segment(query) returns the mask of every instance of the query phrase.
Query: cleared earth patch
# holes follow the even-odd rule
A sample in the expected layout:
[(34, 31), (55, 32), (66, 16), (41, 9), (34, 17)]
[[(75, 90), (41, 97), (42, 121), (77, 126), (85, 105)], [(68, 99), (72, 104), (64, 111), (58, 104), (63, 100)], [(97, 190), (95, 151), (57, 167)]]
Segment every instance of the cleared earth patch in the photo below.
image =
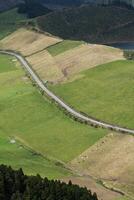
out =
[(65, 77), (65, 80), (75, 79), (79, 78), (79, 73), (84, 70), (89, 69), (101, 64), (108, 63), (108, 62), (120, 59), (124, 59), (122, 51), (114, 48), (109, 47), (102, 45), (84, 44), (83, 44), (79, 46), (56, 56), (55, 55), (55, 60), (57, 64), (63, 73)]
[(41, 78), (41, 79), (45, 81), (46, 80), (51, 81), (49, 82), (54, 82), (62, 79), (64, 76), (62, 72), (56, 63), (54, 59), (48, 51), (44, 50), (40, 52), (33, 55), (29, 57), (27, 57), (28, 62), (30, 63), (33, 68), (38, 74)]

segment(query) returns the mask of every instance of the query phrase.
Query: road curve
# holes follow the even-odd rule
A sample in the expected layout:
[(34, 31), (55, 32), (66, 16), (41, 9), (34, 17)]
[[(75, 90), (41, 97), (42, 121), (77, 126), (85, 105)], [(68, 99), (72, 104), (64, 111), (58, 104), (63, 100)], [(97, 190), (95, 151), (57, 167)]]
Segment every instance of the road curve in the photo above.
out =
[(94, 119), (90, 117), (84, 116), (85, 115), (78, 112), (72, 108), (64, 102), (52, 92), (47, 88), (43, 82), (38, 76), (36, 73), (25, 59), (23, 56), (16, 52), (7, 50), (0, 50), (1, 55), (2, 54), (7, 54), (16, 57), (30, 75), (32, 78), (43, 92), (57, 103), (58, 103), (58, 105), (65, 109), (69, 114), (76, 118), (80, 121), (84, 122), (88, 124), (93, 125), (97, 127), (100, 127), (112, 130), (117, 132), (133, 134), (134, 136), (134, 130), (126, 128), (120, 127), (121, 126), (112, 125), (108, 123), (97, 120)]

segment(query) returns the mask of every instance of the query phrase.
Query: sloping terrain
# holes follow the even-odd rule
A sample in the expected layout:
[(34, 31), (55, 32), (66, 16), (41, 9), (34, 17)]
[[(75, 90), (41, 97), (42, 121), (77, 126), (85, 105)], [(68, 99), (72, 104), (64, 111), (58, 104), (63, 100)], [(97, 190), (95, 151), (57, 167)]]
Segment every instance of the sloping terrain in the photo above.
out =
[(129, 135), (115, 134), (111, 133), (102, 139), (97, 143), (93, 146), (87, 150), (78, 157), (71, 162), (70, 165), (76, 170), (80, 171), (84, 174), (87, 175), (91, 175), (97, 178), (102, 180), (108, 185), (114, 188), (117, 188), (132, 196), (134, 195), (134, 158), (134, 137)]
[(75, 48), (75, 49), (70, 50), (56, 56), (55, 57), (56, 62), (59, 67), (62, 71), (66, 79), (67, 79), (75, 75), (77, 76), (75, 78), (79, 77), (79, 72), (86, 70), (101, 64), (120, 59), (124, 59), (122, 51), (120, 50), (105, 46), (101, 45), (84, 44), (80, 46)]
[[(134, 39), (134, 25), (133, 27), (134, 19), (134, 11), (116, 7), (98, 7), (82, 6), (78, 8), (67, 9), (63, 11), (58, 11), (50, 14), (46, 16), (42, 16), (38, 18), (37, 19), (37, 23), (40, 28), (41, 29), (52, 34), (60, 37), (66, 39), (72, 39), (88, 41), (88, 42), (101, 43), (113, 42), (122, 41), (133, 41)], [(113, 31), (120, 32), (120, 34), (113, 34), (112, 35)], [(129, 32), (129, 31), (130, 26), (132, 31)], [(122, 30), (123, 28), (124, 32), (120, 30)], [(125, 32), (126, 34), (123, 33)]]
[(20, 0), (1, 0), (0, 3), (0, 11), (2, 11), (13, 8), (14, 7), (19, 3), (22, 1)]
[(67, 103), (75, 108), (75, 109), (85, 113), (93, 117), (101, 120), (107, 122), (129, 128), (134, 129), (134, 95), (133, 97), (134, 91), (134, 61), (121, 60), (123, 61), (117, 61), (101, 65), (85, 71), (80, 73), (79, 79), (73, 81), (69, 83), (59, 84), (55, 85), (50, 88)]
[(71, 160), (81, 153), (86, 149), (97, 141), (106, 134), (106, 130), (96, 129), (92, 128), (76, 122), (68, 117), (52, 103), (49, 102), (47, 98), (43, 98), (36, 88), (32, 86), (32, 85), (29, 81), (25, 76), (23, 71), (17, 65), (17, 69), (13, 71), (4, 72), (2, 68), (2, 73), (0, 73), (0, 113), (1, 111), (0, 120), (0, 131), (8, 137), (14, 138), (44, 156), (48, 157), (52, 157), (56, 160), (61, 160), (65, 162)]
[(62, 79), (64, 75), (63, 74), (62, 72), (55, 61), (55, 59), (50, 55), (52, 54), (49, 54), (47, 50), (45, 50), (28, 57), (27, 58), (28, 62), (32, 65), (33, 69), (37, 72), (44, 81), (47, 80), (51, 82), (53, 81)]
[[(15, 30), (19, 28), (23, 25), (26, 24), (27, 19), (26, 16), (27, 15), (22, 14), (18, 14), (16, 7), (15, 9), (12, 9), (8, 11), (0, 13), (0, 39), (1, 39), (15, 31)], [(0, 3), (1, 5), (1, 1)]]
[[(44, 97), (44, 99), (31, 84), (20, 67), (21, 67), (15, 59), (11, 57), (2, 55), (0, 58), (0, 113), (1, 111), (0, 120), (0, 142), (1, 146), (0, 151), (1, 154), (0, 159), (0, 163), (10, 165), (16, 169), (22, 167), (27, 174), (34, 174), (38, 173), (49, 178), (61, 178), (69, 175), (72, 180), (76, 178), (71, 177), (70, 171), (66, 170), (59, 161), (60, 160), (67, 162), (73, 159), (87, 149), (104, 136), (105, 136), (107, 131), (99, 129), (95, 129), (78, 123), (70, 119)], [(87, 180), (88, 187), (93, 187), (93, 191), (99, 192), (99, 196), (106, 200), (108, 196), (110, 200), (113, 200), (120, 196), (120, 195), (105, 189), (98, 184), (93, 180)]]
[(20, 52), (24, 55), (27, 56), (35, 53), (44, 49), (49, 46), (61, 41), (62, 41), (61, 39), (54, 37), (47, 36), (43, 34), (33, 31), (21, 28), (12, 34), (7, 37), (4, 38), (0, 43), (0, 45), (2, 48), (15, 50)]
[(74, 41), (66, 40), (62, 41), (62, 39), (51, 36), (46, 36), (48, 35), (38, 33), (34, 31), (21, 28), (2, 40), (0, 42), (0, 48), (9, 49), (21, 52), (25, 56), (28, 61), (37, 72), (43, 80), (47, 80), (54, 83), (61, 82), (72, 79), (77, 79), (79, 76), (79, 72), (80, 72), (93, 67), (97, 65), (101, 64), (120, 59), (124, 59), (123, 56), (123, 51), (113, 48), (101, 45), (97, 45), (87, 44), (82, 41)]

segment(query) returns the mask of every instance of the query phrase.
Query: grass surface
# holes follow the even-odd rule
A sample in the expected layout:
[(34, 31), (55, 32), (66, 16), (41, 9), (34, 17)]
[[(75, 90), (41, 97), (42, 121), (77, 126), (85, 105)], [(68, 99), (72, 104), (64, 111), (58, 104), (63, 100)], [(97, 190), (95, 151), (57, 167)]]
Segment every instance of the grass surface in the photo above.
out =
[(22, 25), (20, 24), (26, 20), (26, 16), (21, 14), (19, 14), (17, 13), (17, 9), (13, 9), (2, 13), (0, 13), (0, 39), (1, 39), (8, 35), (14, 31)]
[(86, 71), (82, 74), (82, 78), (73, 82), (61, 85), (57, 85), (51, 88), (61, 97), (64, 101), (68, 103), (78, 110), (86, 113), (97, 118), (108, 122), (117, 124), (122, 126), (126, 126), (130, 128), (134, 128), (134, 114), (133, 110), (134, 106), (134, 61), (117, 61), (116, 62), (108, 63)]
[[(0, 73), (6, 72), (10, 71), (15, 70), (17, 69), (13, 61), (13, 57), (8, 56), (10, 57), (8, 57), (4, 55), (0, 55)], [(15, 58), (14, 61), (16, 60)]]
[(67, 175), (69, 175), (69, 172), (66, 170), (62, 168), (57, 166), (52, 162), (44, 158), (40, 155), (25, 148), (24, 146), (17, 142), (13, 144), (11, 143), (9, 138), (4, 136), (1, 130), (0, 132), (0, 164), (4, 164), (12, 166), (14, 169), (23, 168), (24, 172), (31, 175), (32, 174), (34, 175), (39, 174), (42, 176), (52, 178), (56, 178), (61, 177)]
[(64, 52), (71, 49), (76, 47), (84, 43), (83, 41), (76, 41), (68, 40), (64, 40), (64, 41), (52, 46), (48, 47), (47, 49), (49, 53), (53, 56), (55, 56)]
[[(97, 141), (106, 134), (106, 131), (101, 129), (95, 129), (91, 127), (86, 126), (76, 122), (69, 118), (52, 103), (42, 97), (35, 87), (32, 86), (28, 79), (24, 76), (24, 72), (20, 69), (12, 71), (5, 73), (0, 73), (0, 133), (0, 137), (3, 133), (6, 139), (7, 137), (14, 138), (21, 143), (46, 157), (52, 158), (60, 160), (67, 162), (73, 158), (78, 155)], [(7, 159), (9, 155), (3, 153), (2, 163), (10, 164), (16, 166), (21, 166), (23, 162), (19, 160), (27, 159), (20, 154), (19, 153), (16, 160)], [(53, 169), (49, 171), (47, 167), (42, 168), (46, 164), (41, 164), (41, 159), (42, 158), (38, 158), (40, 162), (36, 162), (41, 165), (39, 165), (39, 173), (42, 169), (45, 171), (52, 176), (60, 176), (59, 171), (52, 171)], [(28, 164), (25, 169), (30, 171)], [(65, 171), (61, 172), (62, 175), (68, 173)], [(36, 167), (34, 169), (34, 163), (32, 162), (33, 172)], [(26, 153), (24, 151), (24, 156)], [(26, 161), (29, 163), (31, 161)]]

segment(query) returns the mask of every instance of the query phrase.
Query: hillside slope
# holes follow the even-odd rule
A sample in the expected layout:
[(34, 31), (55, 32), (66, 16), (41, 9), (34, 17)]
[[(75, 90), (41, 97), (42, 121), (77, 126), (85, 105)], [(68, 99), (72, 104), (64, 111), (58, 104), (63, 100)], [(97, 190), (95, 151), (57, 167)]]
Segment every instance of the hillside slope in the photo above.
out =
[[(110, 42), (134, 40), (134, 11), (121, 8), (113, 7), (100, 7), (80, 6), (82, 7), (68, 9), (61, 11), (54, 12), (45, 16), (44, 16), (37, 18), (37, 23), (40, 29), (42, 29), (54, 35), (59, 36), (62, 38), (67, 39), (72, 39), (83, 40), (93, 42), (103, 43)], [(131, 32), (129, 31), (131, 28)], [(117, 32), (118, 34), (115, 33)]]
[(107, 136), (103, 138), (97, 143), (83, 153), (78, 157), (71, 162), (70, 164), (73, 168), (78, 170), (79, 171), (80, 171), (86, 175), (91, 175), (96, 177), (99, 179), (103, 180), (106, 185), (108, 185), (112, 187), (117, 188), (123, 191), (131, 196), (134, 196), (134, 172), (133, 168), (134, 164), (134, 158), (133, 160), (134, 154), (134, 137), (129, 135), (115, 134), (112, 134), (112, 133)]
[(10, 35), (6, 37), (0, 41), (0, 48), (9, 49), (18, 51), (23, 54), (32, 66), (40, 76), (43, 80), (47, 80), (54, 83), (61, 82), (72, 79), (77, 79), (79, 76), (78, 72), (88, 69), (97, 65), (101, 64), (120, 59), (124, 59), (122, 51), (114, 48), (102, 45), (96, 45), (84, 43), (83, 41), (71, 41), (66, 40), (62, 41), (62, 39), (53, 36), (49, 36), (27, 29), (21, 28)]
[(12, 8), (17, 5), (17, 4), (21, 2), (21, 0), (1, 0), (0, 3), (0, 11), (2, 11)]

